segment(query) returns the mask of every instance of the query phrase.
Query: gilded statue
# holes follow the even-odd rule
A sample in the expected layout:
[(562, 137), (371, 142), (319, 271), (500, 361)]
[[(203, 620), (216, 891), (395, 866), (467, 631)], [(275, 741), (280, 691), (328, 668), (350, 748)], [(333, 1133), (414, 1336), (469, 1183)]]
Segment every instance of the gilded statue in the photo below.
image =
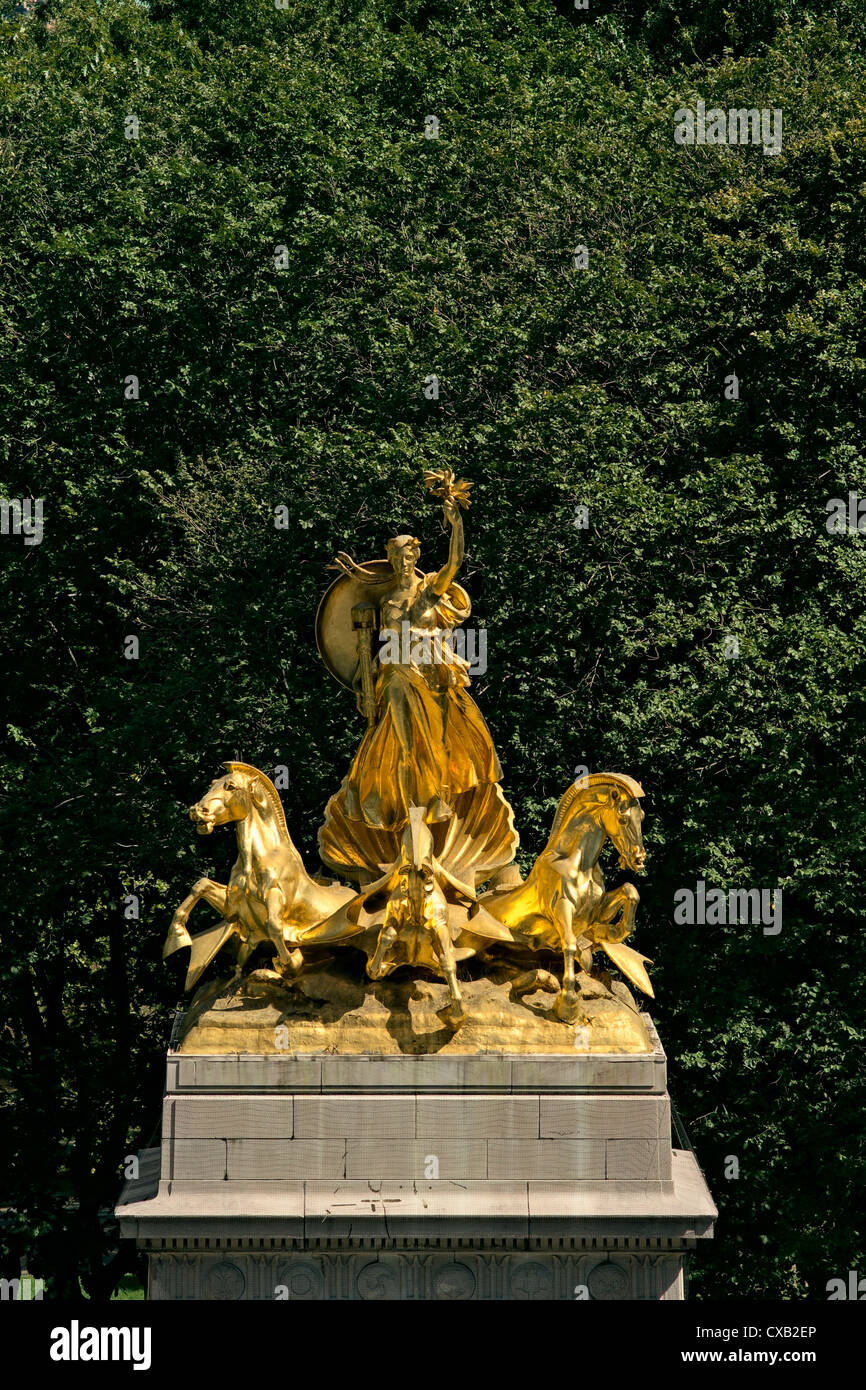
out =
[[(175, 911), (163, 955), (190, 947), (186, 988), (193, 988), (223, 946), (235, 952), (234, 988), (283, 989), (282, 1014), (293, 1017), (298, 1038), (317, 1026), (304, 999), (339, 996), (362, 1001), (321, 1026), (324, 1039), (348, 1017), (359, 1020), (346, 1048), (357, 1051), (377, 1009), (394, 1002), (389, 982), (431, 976), (444, 982), (445, 997), (437, 1011), (439, 1031), (406, 1043), (414, 1050), (445, 1046), (466, 1027), (470, 1048), (491, 1046), (492, 1035), (511, 1050), (561, 1050), (569, 1028), (575, 1029), (575, 1045), (590, 1050), (647, 1051), (648, 1035), (629, 989), (594, 959), (598, 951), (638, 990), (653, 997), (645, 957), (624, 943), (634, 929), (639, 893), (630, 881), (607, 890), (599, 858), (608, 842), (618, 851), (620, 869), (644, 872), (642, 787), (623, 772), (590, 774), (570, 786), (558, 802), (547, 844), (523, 879), (515, 859), (519, 843), (513, 811), (501, 787), (502, 769), (486, 721), (470, 692), (471, 664), (461, 652), (460, 629), (472, 613), (468, 594), (456, 580), (464, 560), (463, 510), (469, 506), (470, 484), (445, 470), (425, 475), (426, 486), (441, 500), (449, 541), (447, 558), (438, 570), (422, 570), (420, 541), (408, 533), (390, 538), (383, 558), (357, 563), (342, 551), (332, 565), (340, 573), (322, 598), (316, 621), (316, 639), (326, 667), (352, 695), (367, 723), (348, 773), (327, 804), (318, 837), (320, 858), (336, 880), (308, 873), (289, 835), (278, 791), (267, 775), (249, 764), (232, 762), (189, 812), (200, 835), (233, 823), (239, 853), (226, 885), (202, 878)], [(186, 923), (200, 900), (214, 906), (222, 921), (192, 937)], [(477, 1037), (472, 1028), (483, 997), (485, 1024)], [(352, 961), (360, 959), (367, 985), (359, 984)]]

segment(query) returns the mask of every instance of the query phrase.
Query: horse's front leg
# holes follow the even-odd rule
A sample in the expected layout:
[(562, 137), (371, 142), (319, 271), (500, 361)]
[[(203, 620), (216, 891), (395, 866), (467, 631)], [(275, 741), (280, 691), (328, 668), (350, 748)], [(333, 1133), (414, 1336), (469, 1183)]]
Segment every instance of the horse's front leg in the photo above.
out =
[(192, 939), (187, 928), (187, 922), (191, 912), (198, 902), (204, 900), (212, 906), (225, 918), (227, 914), (227, 886), (203, 877), (195, 883), (191, 891), (175, 911), (163, 949), (162, 955), (163, 960), (179, 949), (192, 945)]
[(383, 927), (380, 932), (375, 951), (367, 966), (367, 974), (372, 979), (379, 979), (385, 976), (392, 967), (388, 957), (397, 939), (397, 928), (392, 924)]
[(267, 914), (267, 937), (275, 947), (278, 961), (284, 972), (295, 974), (300, 970), (303, 963), (303, 955), (300, 949), (288, 950), (283, 924), (285, 897), (281, 887), (273, 886), (266, 891), (264, 898)]
[[(633, 929), (639, 897), (637, 889), (630, 883), (625, 883), (603, 896), (596, 919), (597, 924), (609, 926), (609, 931), (601, 933), (596, 931), (597, 938), (615, 943), (623, 942)], [(610, 925), (620, 911), (622, 918), (614, 925)]]
[(568, 1023), (574, 1022), (578, 1014), (580, 1005), (579, 997), (575, 985), (575, 962), (577, 951), (577, 941), (574, 929), (574, 907), (565, 897), (560, 897), (555, 909), (554, 918), (562, 944), (564, 959), (563, 987), (554, 1004), (554, 1012), (561, 1021)]
[(456, 966), (450, 930), (446, 917), (432, 926), (435, 948), (441, 968), (449, 987), (450, 1003), (443, 1012), (445, 1021), (456, 1031), (466, 1020), (466, 1011), (457, 979)]
[(392, 912), (387, 912), (384, 923), (380, 931), (375, 950), (367, 965), (367, 974), (372, 979), (379, 979), (385, 976), (394, 965), (388, 959), (398, 936), (398, 920)]

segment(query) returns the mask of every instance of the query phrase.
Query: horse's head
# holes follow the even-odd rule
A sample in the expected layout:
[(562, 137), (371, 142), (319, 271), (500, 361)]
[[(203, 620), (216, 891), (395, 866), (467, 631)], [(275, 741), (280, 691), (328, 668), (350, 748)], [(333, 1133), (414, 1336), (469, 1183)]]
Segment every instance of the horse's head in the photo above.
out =
[(586, 825), (590, 822), (603, 829), (619, 851), (621, 868), (629, 868), (636, 872), (642, 872), (647, 858), (642, 839), (641, 824), (644, 817), (639, 803), (644, 794), (639, 783), (625, 774), (607, 772), (587, 775), (569, 788), (560, 800), (553, 823), (547, 849), (567, 858), (580, 853)]
[(190, 817), (196, 824), (197, 833), (203, 835), (212, 833), (214, 827), (245, 819), (255, 807), (261, 811), (267, 807), (268, 799), (262, 780), (262, 776), (253, 769), (242, 769), (238, 764), (224, 764), (229, 770), (225, 775), (215, 780), (202, 798), (188, 809)]
[(645, 869), (646, 853), (643, 845), (641, 824), (644, 818), (638, 796), (622, 785), (613, 784), (603, 808), (601, 820), (606, 831), (619, 853), (619, 867), (640, 873)]

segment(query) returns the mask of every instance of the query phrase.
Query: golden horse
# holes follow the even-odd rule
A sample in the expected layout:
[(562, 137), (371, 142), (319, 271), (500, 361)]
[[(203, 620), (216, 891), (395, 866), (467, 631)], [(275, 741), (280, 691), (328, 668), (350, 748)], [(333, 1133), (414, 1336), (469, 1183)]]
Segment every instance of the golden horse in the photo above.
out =
[[(275, 947), (278, 967), (285, 973), (299, 970), (303, 959), (300, 949), (289, 949), (302, 931), (328, 918), (340, 905), (356, 896), (352, 888), (321, 885), (309, 876), (289, 834), (279, 794), (268, 776), (246, 763), (227, 762), (227, 775), (216, 779), (202, 798), (188, 810), (199, 834), (211, 834), (215, 826), (235, 823), (239, 853), (226, 886), (208, 878), (199, 879), (175, 911), (163, 951), (163, 958), (184, 947), (192, 948), (185, 989), (191, 989), (220, 948), (233, 936), (238, 936), (238, 971), (259, 944), (269, 941)], [(187, 928), (188, 916), (199, 901), (206, 901), (219, 912), (224, 922), (191, 938)]]
[(641, 991), (654, 996), (641, 954), (622, 944), (632, 930), (639, 894), (631, 882), (607, 892), (598, 859), (609, 837), (620, 852), (620, 867), (643, 873), (646, 858), (641, 831), (643, 790), (634, 779), (623, 774), (591, 774), (569, 788), (559, 802), (547, 846), (533, 866), (526, 880), (515, 889), (481, 895), (479, 906), (511, 930), (514, 941), (537, 948), (560, 948), (564, 956), (563, 983), (554, 1008), (559, 1019), (572, 1023), (579, 1013), (579, 996), (575, 987), (575, 959), (587, 973), (591, 972), (593, 949), (601, 948)]

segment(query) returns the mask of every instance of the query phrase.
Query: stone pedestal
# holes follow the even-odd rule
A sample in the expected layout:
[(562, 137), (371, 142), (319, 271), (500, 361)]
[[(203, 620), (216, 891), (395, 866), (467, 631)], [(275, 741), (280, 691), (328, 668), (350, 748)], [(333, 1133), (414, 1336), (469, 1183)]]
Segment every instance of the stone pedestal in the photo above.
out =
[(160, 1149), (143, 1151), (139, 1179), (126, 1183), (117, 1211), (122, 1233), (148, 1252), (150, 1299), (683, 1299), (685, 1258), (699, 1240), (711, 1238), (716, 1210), (692, 1152), (672, 1149), (665, 1055), (651, 1022), (647, 1021), (654, 1050), (649, 1054), (254, 1055), (169, 1052)]

